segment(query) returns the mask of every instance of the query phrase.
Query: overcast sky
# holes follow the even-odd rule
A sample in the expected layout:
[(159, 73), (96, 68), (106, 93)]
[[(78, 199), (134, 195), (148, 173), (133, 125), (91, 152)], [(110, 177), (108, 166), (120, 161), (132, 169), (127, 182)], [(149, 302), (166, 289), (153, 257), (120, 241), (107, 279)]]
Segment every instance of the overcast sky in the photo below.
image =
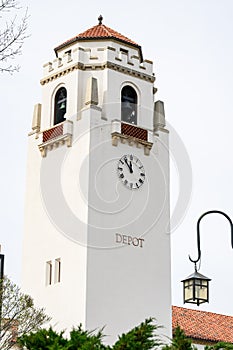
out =
[[(27, 135), (30, 130), (34, 103), (41, 102), (41, 90), (39, 82), (42, 77), (42, 65), (55, 58), (53, 49), (59, 44), (98, 23), (97, 19), (100, 13), (104, 18), (103, 23), (135, 41), (142, 46), (144, 58), (154, 61), (154, 71), (156, 76), (157, 98), (164, 101), (167, 120), (184, 144), (192, 165), (193, 184), (192, 189), (192, 198), (184, 219), (172, 233), (172, 281), (173, 305), (182, 306), (182, 285), (179, 281), (194, 271), (188, 259), (188, 254), (195, 258), (197, 254), (196, 247), (196, 221), (203, 212), (212, 209), (223, 210), (233, 218), (232, 196), (233, 192), (232, 176), (233, 172), (232, 158), (233, 98), (233, 0), (152, 0), (140, 2), (134, 1), (84, 1), (70, 0), (66, 2), (60, 0), (40, 1), (22, 1), (21, 5), (27, 7), (30, 15), (28, 32), (30, 36), (25, 43), (22, 56), (17, 59), (21, 67), (20, 72), (13, 75), (1, 74), (1, 110), (2, 130), (0, 139), (2, 164), (1, 175), (1, 228), (0, 239), (6, 259), (6, 273), (20, 283), (25, 182), (26, 178)], [(224, 217), (214, 215), (205, 218), (201, 226), (202, 263), (200, 272), (211, 278), (210, 305), (204, 305), (199, 309), (233, 315), (232, 295), (233, 291), (233, 253), (230, 242), (230, 225)], [(176, 161), (171, 161), (172, 174), (172, 208), (174, 207), (179, 191), (179, 170)]]

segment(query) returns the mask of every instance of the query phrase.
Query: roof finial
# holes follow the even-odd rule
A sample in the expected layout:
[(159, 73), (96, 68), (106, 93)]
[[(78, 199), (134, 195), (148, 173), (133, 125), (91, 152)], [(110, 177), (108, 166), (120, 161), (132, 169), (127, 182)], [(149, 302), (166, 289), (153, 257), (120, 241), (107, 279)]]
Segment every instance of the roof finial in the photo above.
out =
[(101, 15), (98, 17), (99, 25), (101, 25), (103, 20), (103, 16)]

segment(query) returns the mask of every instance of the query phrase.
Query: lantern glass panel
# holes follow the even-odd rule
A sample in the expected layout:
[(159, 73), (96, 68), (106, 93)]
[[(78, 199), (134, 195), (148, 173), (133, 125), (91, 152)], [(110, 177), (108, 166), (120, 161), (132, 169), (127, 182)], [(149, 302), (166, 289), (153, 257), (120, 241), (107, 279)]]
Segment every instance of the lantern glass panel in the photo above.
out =
[(209, 299), (206, 297), (208, 296), (207, 293), (207, 287), (205, 286), (200, 285), (196, 285), (195, 292), (195, 299), (200, 299), (205, 300)]
[(193, 280), (187, 280), (185, 281), (184, 282), (184, 294), (185, 294), (184, 296), (185, 300), (189, 300), (193, 298)]

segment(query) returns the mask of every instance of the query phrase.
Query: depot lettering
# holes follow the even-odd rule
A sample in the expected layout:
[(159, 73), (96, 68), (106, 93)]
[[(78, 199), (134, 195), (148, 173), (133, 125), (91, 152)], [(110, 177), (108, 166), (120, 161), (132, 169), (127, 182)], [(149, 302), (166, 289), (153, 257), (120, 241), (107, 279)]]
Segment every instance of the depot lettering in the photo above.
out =
[(143, 248), (144, 239), (143, 238), (139, 238), (132, 236), (122, 234), (118, 233), (116, 233), (116, 243), (120, 244), (131, 245), (135, 247), (138, 247)]

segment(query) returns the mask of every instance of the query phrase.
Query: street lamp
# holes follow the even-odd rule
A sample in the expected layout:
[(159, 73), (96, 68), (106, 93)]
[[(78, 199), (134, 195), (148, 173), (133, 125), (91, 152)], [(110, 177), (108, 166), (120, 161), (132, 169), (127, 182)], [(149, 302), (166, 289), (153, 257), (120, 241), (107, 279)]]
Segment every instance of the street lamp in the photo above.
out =
[(0, 283), (2, 282), (4, 275), (4, 255), (2, 254), (0, 254)]
[(194, 261), (189, 255), (189, 260), (194, 263), (195, 269), (194, 273), (189, 276), (180, 282), (183, 282), (183, 293), (184, 303), (191, 303), (195, 304), (199, 306), (201, 304), (209, 301), (209, 283), (210, 279), (207, 277), (201, 274), (197, 271), (197, 263), (201, 260), (200, 237), (200, 222), (205, 215), (212, 214), (221, 214), (229, 221), (231, 229), (231, 244), (233, 249), (233, 224), (229, 216), (223, 212), (218, 210), (211, 210), (201, 215), (197, 222), (197, 238), (198, 258)]
[(211, 281), (212, 280), (198, 272), (197, 273), (196, 263), (195, 266), (195, 272), (187, 277), (186, 279), (182, 280), (183, 284), (183, 293), (184, 303), (190, 303), (195, 304), (199, 306), (201, 304), (209, 301), (209, 281)]
[[(2, 323), (2, 300), (3, 286), (4, 270), (4, 255), (2, 254), (0, 254), (0, 341), (1, 339), (1, 331), (2, 327), (1, 329)], [(1, 250), (1, 245), (0, 248)]]

